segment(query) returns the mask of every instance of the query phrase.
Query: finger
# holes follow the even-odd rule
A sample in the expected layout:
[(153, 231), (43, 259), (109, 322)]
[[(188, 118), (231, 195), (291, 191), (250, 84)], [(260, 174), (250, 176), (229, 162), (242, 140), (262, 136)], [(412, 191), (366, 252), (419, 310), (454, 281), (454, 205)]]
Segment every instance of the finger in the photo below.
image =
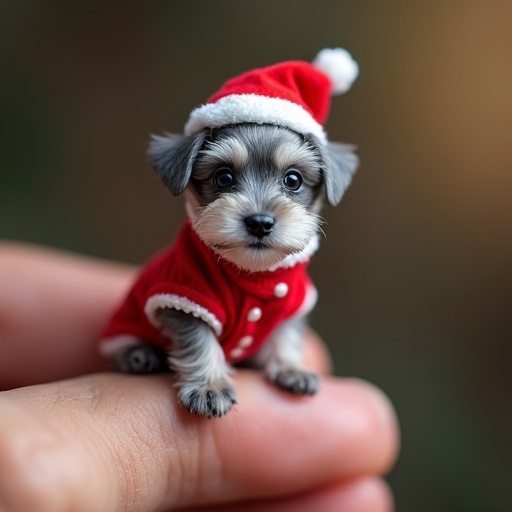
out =
[[(0, 389), (6, 389), (67, 378), (105, 369), (105, 361), (99, 357), (97, 347), (99, 337), (110, 315), (125, 294), (135, 275), (133, 268), (78, 256), (74, 256), (52, 250), (0, 243), (0, 340)], [(326, 374), (330, 368), (329, 357), (325, 348), (317, 337), (309, 333), (306, 345), (306, 360), (310, 368)]]
[[(167, 377), (140, 378), (106, 374), (8, 392), (3, 395), (31, 409), (41, 410), (38, 418), (29, 418), (12, 429), (0, 424), (0, 474), (17, 475), (19, 491), (13, 499), (52, 503), (57, 499), (66, 499), (66, 509), (103, 511), (112, 509), (112, 499), (120, 500), (123, 510), (155, 510), (286, 496), (315, 489), (359, 475), (382, 473), (390, 467), (396, 455), (398, 439), (396, 420), (388, 401), (372, 387), (359, 381), (324, 380), (321, 392), (316, 397), (294, 398), (265, 383), (257, 373), (239, 372), (235, 381), (240, 405), (222, 419), (208, 420), (194, 417), (177, 406), (170, 388), (172, 381)], [(32, 464), (13, 448), (33, 438), (35, 424), (52, 441), (40, 441), (32, 451), (39, 454), (39, 465)], [(46, 464), (52, 465), (52, 472), (40, 473)]]
[[(245, 396), (241, 398), (239, 408), (230, 419), (231, 423), (219, 427), (215, 434), (216, 445), (220, 448), (225, 480), (234, 494), (241, 492), (242, 496), (261, 497), (260, 491), (263, 487), (268, 495), (279, 495), (284, 492), (291, 493), (320, 486), (333, 481), (363, 474), (379, 474), (388, 470), (397, 448), (397, 428), (392, 410), (386, 398), (372, 386), (356, 380), (343, 381), (324, 379), (320, 393), (310, 401), (299, 398), (290, 398), (287, 394), (278, 392), (272, 386), (257, 386), (257, 376), (251, 376), (243, 389)], [(237, 440), (236, 447), (231, 441), (238, 431), (245, 432), (244, 438)], [(237, 413), (243, 414), (239, 423)], [(279, 453), (284, 447), (286, 455)]]
[(331, 356), (326, 346), (316, 333), (310, 330), (306, 331), (306, 337), (304, 345), (304, 360), (306, 367), (324, 375), (332, 373), (332, 363)]
[(306, 512), (316, 511), (323, 512), (390, 512), (394, 509), (392, 493), (387, 485), (381, 478), (374, 476), (364, 476), (326, 488), (318, 489), (295, 496), (268, 500), (260, 500), (248, 503), (237, 503), (230, 505), (225, 504), (218, 506), (185, 510), (192, 512)]
[(132, 269), (127, 266), (110, 264), (83, 257), (73, 256), (50, 250), (19, 245), (1, 244), (0, 249), (0, 334), (2, 341), (0, 348), (0, 385), (5, 388), (60, 379), (95, 371), (104, 367), (104, 361), (98, 356), (96, 341), (112, 310), (125, 293), (134, 274)]

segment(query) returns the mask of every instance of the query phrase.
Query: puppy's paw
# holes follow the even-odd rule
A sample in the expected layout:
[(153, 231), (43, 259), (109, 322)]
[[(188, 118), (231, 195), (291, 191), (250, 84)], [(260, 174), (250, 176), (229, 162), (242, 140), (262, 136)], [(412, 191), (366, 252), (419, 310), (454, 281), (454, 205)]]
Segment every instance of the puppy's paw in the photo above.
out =
[(222, 416), (228, 412), (236, 402), (236, 394), (233, 388), (225, 382), (209, 384), (185, 384), (179, 389), (178, 398), (181, 404), (191, 413), (209, 418)]
[(312, 395), (316, 394), (320, 386), (320, 380), (317, 374), (302, 369), (287, 367), (289, 368), (281, 368), (269, 377), (274, 383), (282, 389), (295, 394), (306, 395)]
[(147, 374), (168, 371), (165, 351), (150, 345), (138, 345), (127, 348), (118, 358), (117, 365), (122, 372), (136, 374)]

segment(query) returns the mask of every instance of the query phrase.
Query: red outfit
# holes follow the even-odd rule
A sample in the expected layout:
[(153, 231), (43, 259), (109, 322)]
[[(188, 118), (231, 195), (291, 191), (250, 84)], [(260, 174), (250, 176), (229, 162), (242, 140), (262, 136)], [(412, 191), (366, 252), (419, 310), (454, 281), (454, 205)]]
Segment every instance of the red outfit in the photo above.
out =
[(249, 357), (256, 352), (279, 324), (292, 317), (306, 314), (314, 306), (316, 292), (305, 270), (308, 262), (299, 262), (290, 267), (280, 267), (272, 271), (248, 272), (223, 259), (204, 244), (192, 228), (188, 221), (181, 230), (174, 245), (153, 257), (144, 268), (123, 303), (113, 316), (103, 334), (102, 351), (109, 353), (109, 345), (114, 346), (119, 338), (130, 337), (166, 348), (170, 340), (162, 335), (154, 324), (154, 313), (160, 306), (182, 310), (204, 320), (215, 332), (229, 362), (235, 362)]

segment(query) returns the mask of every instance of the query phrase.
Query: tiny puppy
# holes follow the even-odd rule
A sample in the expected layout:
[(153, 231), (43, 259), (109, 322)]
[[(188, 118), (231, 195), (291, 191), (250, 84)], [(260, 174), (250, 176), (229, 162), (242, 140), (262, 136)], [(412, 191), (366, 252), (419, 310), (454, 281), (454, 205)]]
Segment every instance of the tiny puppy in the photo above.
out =
[(331, 205), (338, 205), (359, 163), (351, 146), (328, 142), (322, 125), (327, 115), (331, 94), (346, 92), (357, 75), (357, 65), (344, 49), (321, 51), (313, 63), (291, 61), (247, 72), (229, 81), (203, 105), (193, 111), (185, 127), (185, 134), (153, 137), (149, 150), (150, 161), (160, 179), (174, 196), (185, 195), (188, 218), (172, 246), (159, 253), (148, 262), (104, 332), (100, 351), (113, 359), (122, 371), (133, 373), (149, 373), (171, 369), (174, 373), (179, 402), (192, 413), (205, 417), (223, 416), (237, 401), (231, 377), (232, 365), (246, 360), (263, 370), (268, 379), (283, 389), (296, 394), (309, 395), (316, 393), (319, 386), (318, 376), (306, 369), (302, 360), (302, 345), (307, 314), (316, 302), (316, 291), (306, 272), (307, 263), (318, 247), (321, 218), (319, 214), (325, 196)]

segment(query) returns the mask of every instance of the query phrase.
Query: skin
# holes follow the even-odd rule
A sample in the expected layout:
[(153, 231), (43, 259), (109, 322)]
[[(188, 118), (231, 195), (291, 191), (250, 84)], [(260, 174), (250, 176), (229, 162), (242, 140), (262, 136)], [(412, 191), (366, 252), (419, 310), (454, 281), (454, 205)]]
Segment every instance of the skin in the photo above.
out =
[[(252, 511), (390, 512), (393, 508), (391, 493), (381, 477), (392, 465), (398, 452), (398, 429), (395, 415), (387, 398), (378, 389), (360, 380), (323, 377), (321, 391), (316, 397), (294, 397), (266, 383), (260, 372), (238, 371), (234, 379), (239, 401), (233, 412), (221, 419), (210, 420), (189, 415), (177, 404), (170, 376), (141, 377), (101, 372), (106, 365), (96, 354), (96, 340), (112, 309), (125, 293), (135, 271), (130, 268), (31, 247), (0, 243), (0, 389), (0, 463), (0, 512), (118, 511), (160, 511), (173, 510)], [(325, 375), (329, 370), (329, 359), (321, 342), (311, 333), (307, 340), (307, 364)]]

